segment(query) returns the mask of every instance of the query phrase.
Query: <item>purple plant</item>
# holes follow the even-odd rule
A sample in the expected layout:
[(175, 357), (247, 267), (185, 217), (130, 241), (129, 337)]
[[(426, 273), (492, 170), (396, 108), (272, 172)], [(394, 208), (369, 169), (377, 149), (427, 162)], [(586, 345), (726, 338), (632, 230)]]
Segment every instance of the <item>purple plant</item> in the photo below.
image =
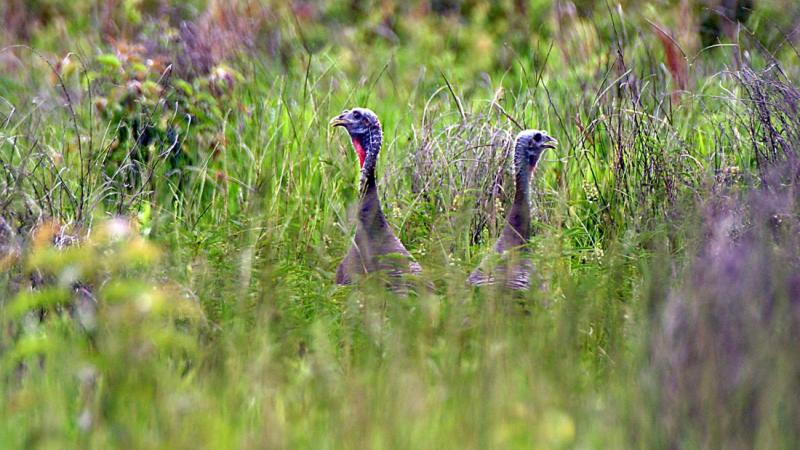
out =
[[(653, 366), (659, 385), (659, 404), (667, 439), (679, 447), (689, 442), (705, 447), (730, 448), (754, 448), (766, 443), (764, 431), (776, 423), (800, 424), (800, 409), (795, 398), (800, 389), (800, 359), (796, 357), (800, 336), (800, 195), (796, 183), (800, 170), (796, 163), (766, 171), (762, 187), (739, 195), (723, 189), (715, 191), (701, 208), (700, 249), (679, 282), (668, 293), (652, 343)], [(787, 435), (799, 432), (795, 425)], [(795, 180), (788, 184), (779, 180)]]

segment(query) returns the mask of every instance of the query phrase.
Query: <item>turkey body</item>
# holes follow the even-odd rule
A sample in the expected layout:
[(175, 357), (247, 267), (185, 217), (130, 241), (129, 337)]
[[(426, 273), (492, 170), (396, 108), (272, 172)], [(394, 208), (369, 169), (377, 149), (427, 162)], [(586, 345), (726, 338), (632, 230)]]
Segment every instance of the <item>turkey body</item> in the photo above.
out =
[(394, 278), (400, 277), (405, 273), (417, 274), (421, 273), (421, 267), (412, 257), (400, 240), (396, 236), (385, 218), (378, 198), (376, 186), (372, 187), (360, 201), (355, 236), (353, 244), (338, 268), (336, 278), (337, 284), (351, 284), (356, 277), (374, 272), (383, 272)]

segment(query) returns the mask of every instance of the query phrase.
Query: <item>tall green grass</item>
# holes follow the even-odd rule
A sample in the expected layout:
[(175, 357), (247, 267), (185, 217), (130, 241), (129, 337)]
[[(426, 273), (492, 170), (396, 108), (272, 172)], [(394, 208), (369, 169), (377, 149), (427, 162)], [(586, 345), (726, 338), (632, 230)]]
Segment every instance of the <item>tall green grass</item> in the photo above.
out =
[[(512, 25), (476, 10), (464, 23), (434, 15), (401, 14), (398, 41), (375, 38), (375, 12), (359, 18), (351, 31), (333, 13), (306, 23), (286, 9), (266, 2), (280, 40), (276, 48), (239, 48), (218, 65), (231, 79), (148, 72), (140, 94), (129, 96), (132, 66), (106, 49), (84, 53), (71, 76), (52, 77), (48, 54), (13, 48), (31, 75), (23, 82), (3, 79), (0, 141), (2, 218), (8, 225), (0, 257), (0, 448), (600, 448), (794, 447), (796, 418), (791, 400), (796, 361), (789, 350), (797, 337), (794, 320), (740, 324), (734, 332), (748, 343), (738, 356), (748, 368), (762, 351), (775, 370), (755, 380), (773, 380), (776, 388), (734, 385), (718, 400), (715, 380), (725, 379), (728, 360), (672, 367), (673, 355), (688, 347), (700, 362), (725, 348), (727, 330), (714, 329), (714, 308), (728, 280), (711, 269), (706, 285), (692, 277), (703, 272), (710, 233), (723, 219), (707, 212), (716, 197), (733, 197), (729, 210), (746, 226), (774, 213), (793, 225), (798, 219), (790, 174), (787, 192), (763, 194), (785, 208), (749, 214), (775, 167), (795, 167), (797, 55), (783, 51), (776, 56), (742, 38), (744, 62), (725, 46), (691, 57), (691, 89), (677, 96), (659, 43), (641, 16), (598, 7), (592, 26), (594, 57), (578, 62), (570, 52), (570, 41), (543, 24), (528, 42)], [(370, 107), (381, 117), (385, 140), (378, 167), (380, 191), (388, 219), (435, 287), (403, 298), (390, 294), (373, 278), (351, 288), (333, 285), (335, 268), (351, 244), (359, 170), (347, 138), (327, 126), (331, 116), (354, 105)], [(492, 246), (513, 193), (508, 152), (518, 125), (546, 130), (562, 143), (539, 164), (532, 189), (536, 233), (532, 240), (537, 289), (521, 295), (466, 286), (466, 275)], [(90, 287), (99, 304), (86, 324), (70, 301), (76, 280)], [(792, 312), (792, 274), (778, 272), (772, 282)], [(794, 240), (758, 232), (747, 239), (792, 249)], [(797, 257), (764, 250), (766, 260), (792, 267)], [(59, 235), (76, 235), (81, 244), (56, 249), (52, 242)], [(674, 338), (670, 314), (676, 315), (691, 343)], [(768, 296), (734, 301), (731, 315), (745, 302), (766, 303)], [(698, 390), (668, 388), (677, 384), (703, 380)], [(491, 44), (494, 57), (481, 60), (475, 50)], [(145, 143), (135, 133), (149, 123), (154, 130)], [(720, 257), (737, 258), (735, 239)], [(759, 253), (748, 246), (742, 252), (755, 262)], [(532, 1), (532, 11), (547, 10), (547, 4)], [(753, 286), (771, 277), (758, 271)], [(73, 37), (80, 48), (93, 38)], [(178, 142), (182, 159), (170, 160)]]

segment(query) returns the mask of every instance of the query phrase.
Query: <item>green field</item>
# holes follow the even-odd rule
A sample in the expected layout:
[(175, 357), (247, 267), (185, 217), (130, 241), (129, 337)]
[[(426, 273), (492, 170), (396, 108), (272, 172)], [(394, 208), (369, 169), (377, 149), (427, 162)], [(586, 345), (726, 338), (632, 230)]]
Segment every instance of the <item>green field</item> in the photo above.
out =
[[(319, 1), (5, 0), (0, 12), (0, 448), (215, 448), (380, 448), (384, 449), (459, 448), (727, 448), (792, 449), (800, 444), (800, 6), (794, 0), (605, 2), (323, 0)], [(336, 269), (352, 243), (360, 183), (358, 160), (344, 131), (329, 126), (331, 117), (356, 106), (372, 108), (381, 119), (384, 137), (376, 181), (388, 222), (424, 270), (407, 296), (389, 292), (380, 273), (347, 287), (334, 284)], [(524, 293), (467, 285), (467, 276), (492, 249), (513, 199), (513, 139), (522, 128), (544, 129), (561, 143), (544, 154), (531, 182), (533, 288)]]

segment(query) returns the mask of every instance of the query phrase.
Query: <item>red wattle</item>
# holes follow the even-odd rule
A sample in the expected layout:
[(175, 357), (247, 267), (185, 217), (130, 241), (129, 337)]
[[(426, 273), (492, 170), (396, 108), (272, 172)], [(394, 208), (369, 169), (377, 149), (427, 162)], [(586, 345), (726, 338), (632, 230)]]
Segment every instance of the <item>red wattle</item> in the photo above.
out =
[(359, 138), (353, 136), (352, 140), (353, 146), (357, 155), (359, 159), (360, 167), (364, 168), (363, 167), (366, 156), (366, 152)]

